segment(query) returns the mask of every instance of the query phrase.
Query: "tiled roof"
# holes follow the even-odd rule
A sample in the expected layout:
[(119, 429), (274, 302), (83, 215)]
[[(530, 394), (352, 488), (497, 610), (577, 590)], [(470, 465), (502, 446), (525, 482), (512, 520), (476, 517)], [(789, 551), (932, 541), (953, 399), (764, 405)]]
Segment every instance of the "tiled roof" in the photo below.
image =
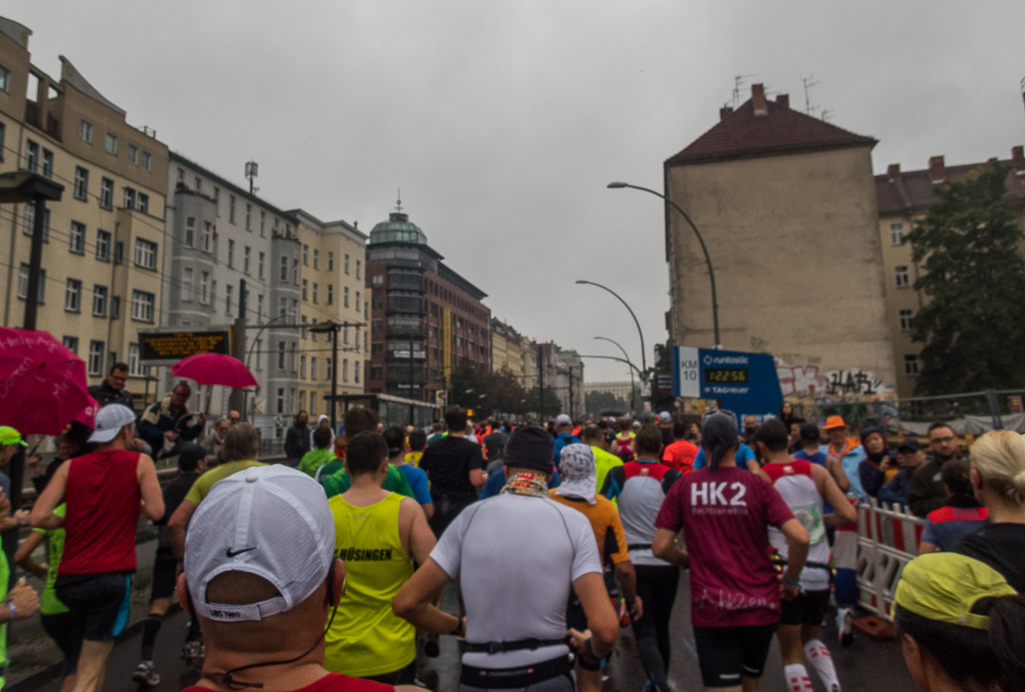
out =
[(872, 147), (878, 142), (873, 138), (855, 134), (824, 121), (791, 109), (786, 105), (772, 101), (767, 101), (767, 115), (755, 115), (753, 100), (749, 100), (735, 111), (724, 111), (722, 120), (681, 151), (667, 160), (666, 165), (673, 166), (814, 150), (856, 147)]
[[(938, 200), (933, 194), (933, 176), (929, 169), (902, 172), (892, 167), (888, 173), (875, 176), (879, 213), (882, 216), (912, 212), (923, 211)], [(985, 162), (944, 167), (944, 182), (961, 182), (967, 179), (972, 171), (991, 165), (991, 162)], [(1025, 201), (1025, 177), (1017, 173), (1013, 168), (1008, 174), (1007, 186), (1010, 197)]]

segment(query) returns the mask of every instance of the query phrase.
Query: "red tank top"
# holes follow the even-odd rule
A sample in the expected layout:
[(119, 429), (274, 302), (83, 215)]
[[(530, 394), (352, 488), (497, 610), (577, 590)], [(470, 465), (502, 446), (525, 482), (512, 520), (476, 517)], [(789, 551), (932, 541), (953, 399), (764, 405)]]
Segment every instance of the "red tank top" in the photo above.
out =
[(811, 462), (806, 460), (795, 460), (785, 464), (780, 464), (770, 463), (762, 467), (762, 471), (766, 473), (774, 483), (784, 476), (791, 475), (804, 475), (812, 478)]
[(66, 509), (64, 550), (58, 571), (62, 575), (76, 575), (135, 570), (136, 566), (135, 538), (140, 511), (141, 494), (137, 477), (137, 465), (140, 454), (123, 450), (104, 450), (73, 459), (70, 464), (65, 495)]

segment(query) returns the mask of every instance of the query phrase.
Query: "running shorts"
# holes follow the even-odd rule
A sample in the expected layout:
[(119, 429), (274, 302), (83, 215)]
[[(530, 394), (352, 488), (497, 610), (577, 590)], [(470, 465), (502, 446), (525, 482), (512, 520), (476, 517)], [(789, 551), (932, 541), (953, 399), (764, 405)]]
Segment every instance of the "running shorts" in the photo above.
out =
[(773, 636), (777, 628), (777, 623), (767, 625), (720, 627), (694, 627), (695, 642), (704, 686), (710, 688), (739, 687), (742, 683), (741, 677), (761, 678)]
[(63, 676), (67, 676), (76, 674), (81, 641), (80, 636), (76, 636), (76, 627), (70, 611), (56, 614), (41, 614), (40, 618), (43, 629), (55, 642), (64, 657)]
[(130, 602), (132, 575), (123, 571), (83, 575), (58, 575), (55, 585), (55, 595), (68, 609), (73, 622), (77, 624), (78, 640), (107, 641), (117, 637), (127, 624)]
[(162, 555), (158, 553), (154, 562), (151, 590), (151, 601), (158, 599), (172, 597), (175, 591), (177, 579), (176, 578), (176, 573), (178, 561), (172, 554), (170, 557)]
[(802, 591), (795, 599), (782, 601), (782, 612), (780, 624), (791, 625), (811, 625), (818, 626), (823, 624), (830, 599), (830, 591), (828, 589), (815, 591)]

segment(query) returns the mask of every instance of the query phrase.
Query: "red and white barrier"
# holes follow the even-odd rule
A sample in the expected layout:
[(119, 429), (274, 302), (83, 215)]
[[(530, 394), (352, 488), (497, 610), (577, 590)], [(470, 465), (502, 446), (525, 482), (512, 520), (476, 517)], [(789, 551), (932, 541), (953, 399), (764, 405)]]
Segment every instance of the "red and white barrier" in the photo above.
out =
[(868, 504), (858, 504), (857, 575), (859, 594), (859, 606), (881, 617), (889, 619), (891, 605), (895, 595), (896, 587), (905, 565), (917, 556), (917, 547), (920, 541), (925, 520), (896, 505), (890, 506), (871, 498)]

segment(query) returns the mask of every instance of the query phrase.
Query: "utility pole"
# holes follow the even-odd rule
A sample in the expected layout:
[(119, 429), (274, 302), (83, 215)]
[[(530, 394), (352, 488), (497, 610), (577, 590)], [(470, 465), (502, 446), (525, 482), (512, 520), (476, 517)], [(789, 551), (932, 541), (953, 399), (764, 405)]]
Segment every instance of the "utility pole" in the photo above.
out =
[(574, 410), (573, 407), (574, 402), (573, 395), (573, 368), (571, 364), (568, 369), (569, 381), (569, 415), (572, 420), (573, 416)]
[(332, 433), (336, 433), (338, 429), (337, 424), (337, 403), (336, 399), (337, 393), (337, 376), (339, 363), (338, 358), (338, 328), (336, 326), (331, 333), (332, 347), (332, 364), (331, 387), (331, 407), (330, 405)]
[[(234, 337), (232, 347), (234, 357), (245, 363), (246, 355), (246, 325), (247, 303), (247, 283), (245, 279), (239, 279), (239, 294), (238, 303), (239, 311), (234, 328)], [(246, 409), (243, 390), (232, 390), (229, 400), (229, 408), (240, 412), (241, 420), (248, 420), (248, 413)]]
[(544, 384), (543, 361), (543, 346), (538, 343), (538, 372), (539, 394), (539, 422), (543, 428), (544, 422)]
[[(415, 368), (414, 355), (414, 339), (411, 333), (409, 340), (409, 346), (410, 350), (409, 355), (409, 374), (410, 396), (411, 400), (415, 398), (414, 393)], [(415, 425), (414, 420), (415, 408), (414, 404), (410, 404), (409, 416), (410, 415), (409, 425)]]

